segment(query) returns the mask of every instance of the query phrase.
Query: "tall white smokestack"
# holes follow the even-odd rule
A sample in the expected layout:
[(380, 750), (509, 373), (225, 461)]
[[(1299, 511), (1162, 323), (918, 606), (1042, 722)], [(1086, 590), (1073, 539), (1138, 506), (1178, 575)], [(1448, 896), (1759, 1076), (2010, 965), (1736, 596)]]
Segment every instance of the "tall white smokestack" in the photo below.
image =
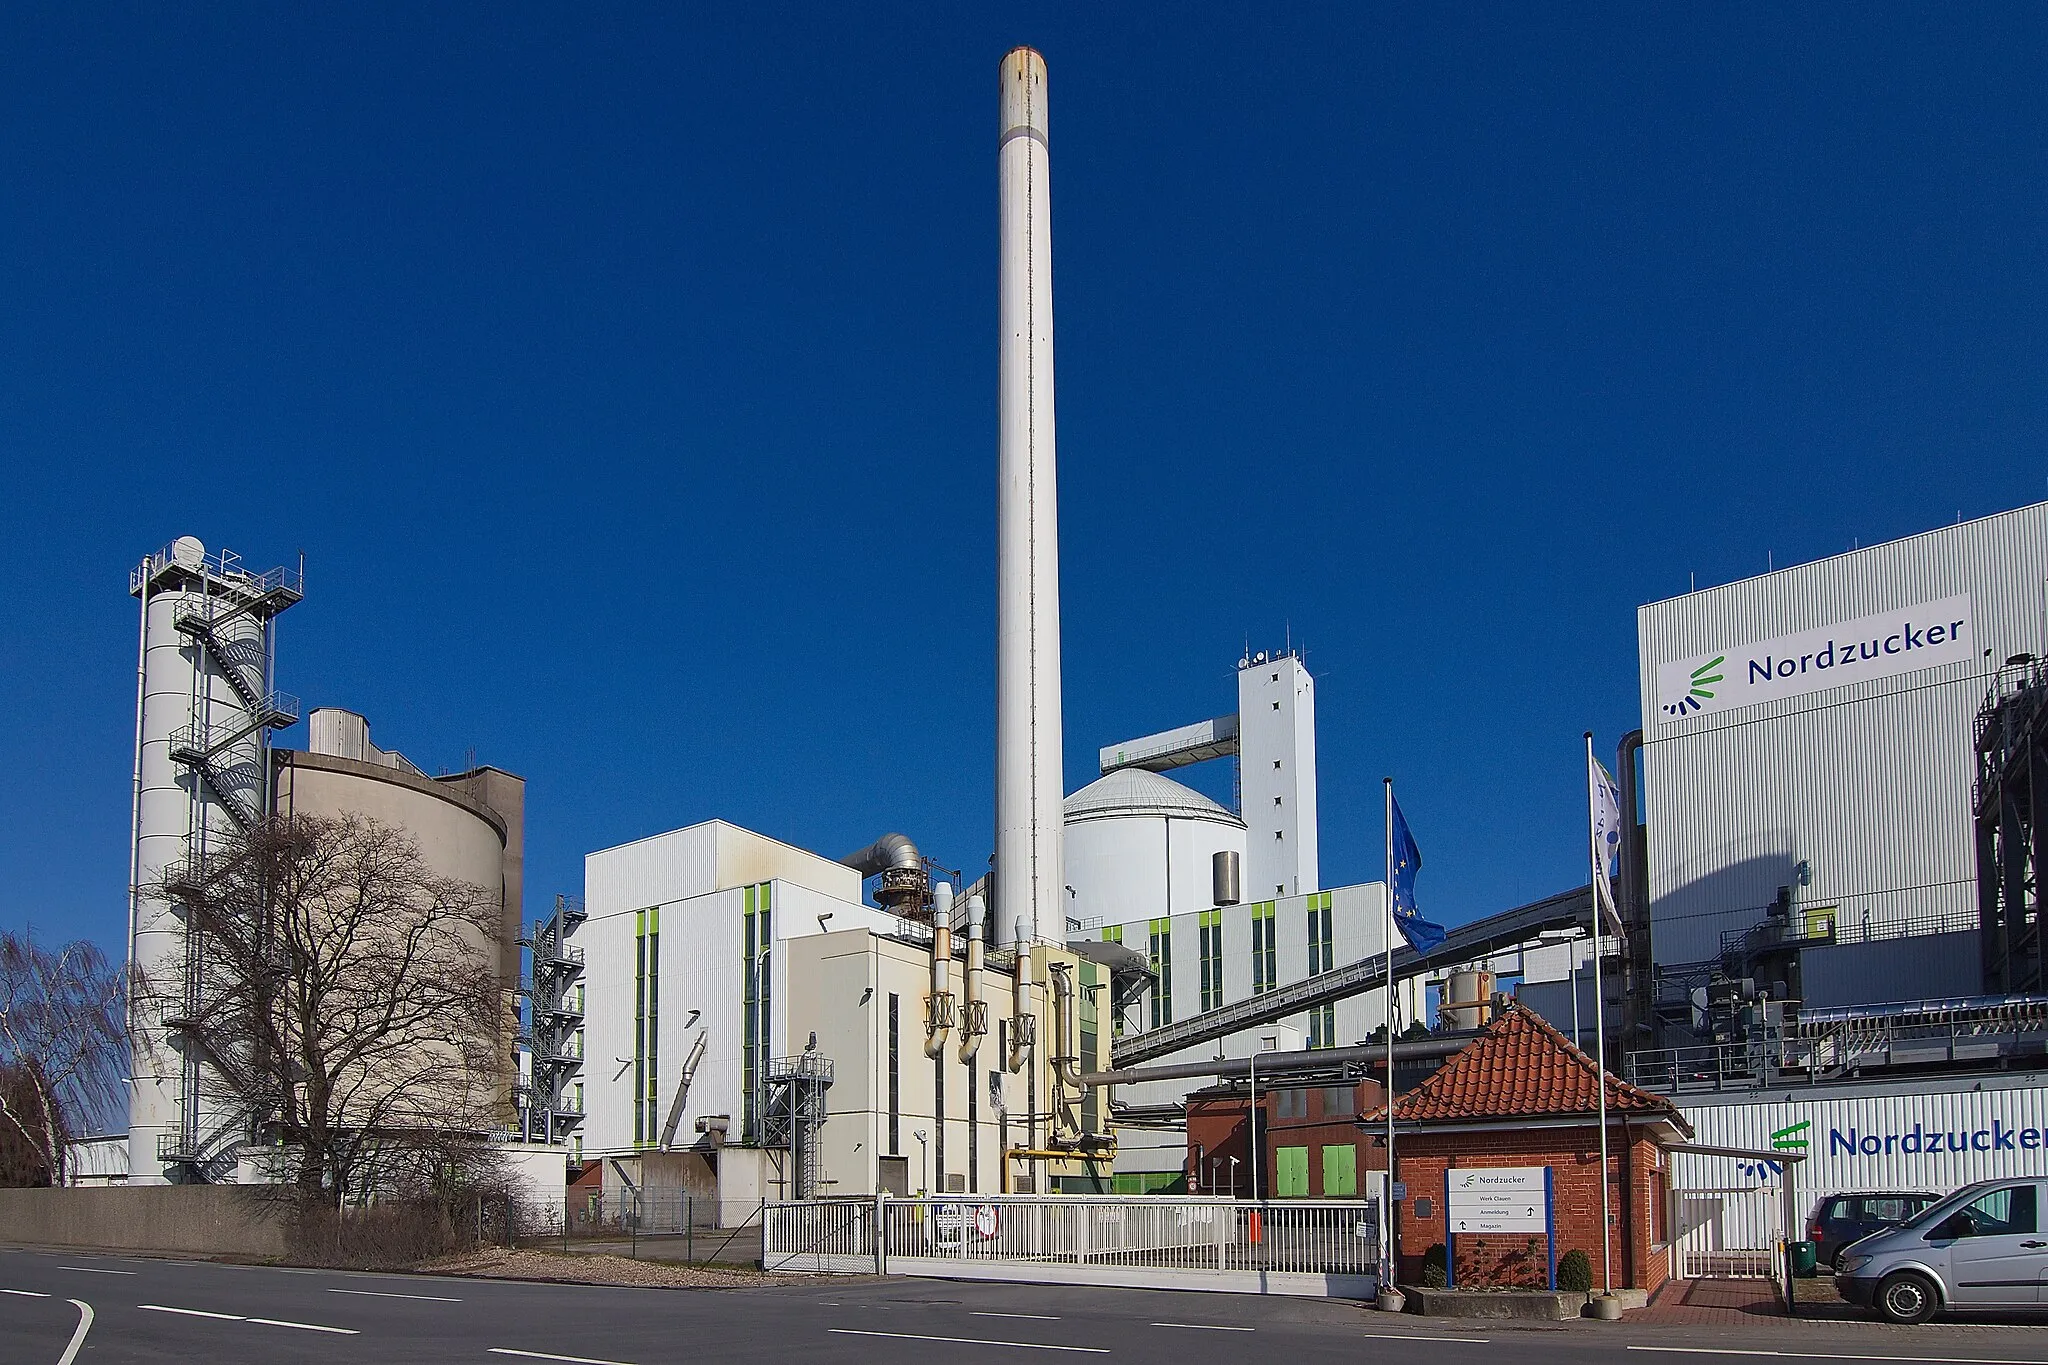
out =
[(999, 946), (1018, 935), (1064, 943), (1062, 723), (1046, 65), (1038, 52), (1020, 46), (1001, 61), (999, 162), (1000, 276), (998, 615), (995, 887)]

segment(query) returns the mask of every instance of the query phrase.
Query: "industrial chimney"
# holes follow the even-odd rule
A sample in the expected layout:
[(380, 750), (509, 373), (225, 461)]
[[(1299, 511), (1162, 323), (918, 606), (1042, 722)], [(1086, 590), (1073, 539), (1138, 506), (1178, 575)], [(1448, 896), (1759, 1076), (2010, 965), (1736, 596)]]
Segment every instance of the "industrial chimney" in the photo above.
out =
[(999, 164), (1000, 274), (999, 442), (995, 920), (1000, 947), (1017, 937), (1064, 942), (1062, 722), (1046, 66), (1038, 52), (1020, 46), (1001, 61)]

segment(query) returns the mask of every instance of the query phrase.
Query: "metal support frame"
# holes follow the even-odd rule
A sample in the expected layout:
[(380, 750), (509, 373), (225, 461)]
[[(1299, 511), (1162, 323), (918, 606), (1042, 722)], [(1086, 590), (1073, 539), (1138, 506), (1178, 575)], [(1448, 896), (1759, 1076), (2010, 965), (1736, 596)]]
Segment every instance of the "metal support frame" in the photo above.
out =
[(529, 1046), (529, 1080), (523, 1094), (514, 1091), (521, 1111), (521, 1129), (525, 1141), (547, 1143), (565, 1142), (584, 1115), (567, 1097), (568, 1088), (581, 1072), (583, 1059), (575, 1048), (574, 1036), (583, 1023), (584, 1010), (571, 994), (584, 969), (583, 949), (567, 941), (588, 916), (579, 898), (557, 895), (553, 913), (521, 941), (531, 960), (531, 976), (520, 983), (529, 1014), (520, 1039)]
[(1976, 776), (1975, 813), (1984, 985), (1986, 993), (2036, 993), (2043, 987), (2042, 892), (2044, 870), (2048, 870), (2048, 812), (2041, 804), (2048, 796), (2048, 665), (2028, 659), (2015, 668), (2000, 670), (1977, 716), (1975, 727)]
[(828, 1116), (826, 1092), (834, 1082), (833, 1060), (811, 1051), (793, 1056), (772, 1059), (764, 1070), (765, 1099), (761, 1140), (764, 1147), (785, 1147), (790, 1155), (787, 1178), (789, 1197), (807, 1201), (818, 1196), (818, 1134)]

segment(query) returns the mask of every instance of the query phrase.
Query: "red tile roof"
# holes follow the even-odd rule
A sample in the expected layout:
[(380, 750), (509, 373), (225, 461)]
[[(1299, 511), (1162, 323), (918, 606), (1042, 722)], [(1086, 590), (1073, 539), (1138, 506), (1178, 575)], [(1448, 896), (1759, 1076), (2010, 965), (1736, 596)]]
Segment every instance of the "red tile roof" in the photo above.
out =
[[(1405, 1123), (1467, 1122), (1519, 1118), (1593, 1116), (1597, 1115), (1596, 1064), (1557, 1030), (1525, 1007), (1510, 1002), (1484, 1033), (1421, 1084), (1397, 1099), (1395, 1119)], [(1606, 1074), (1608, 1113), (1618, 1117), (1654, 1117), (1674, 1121), (1689, 1136), (1691, 1130), (1670, 1100)], [(1387, 1112), (1382, 1104), (1375, 1115), (1383, 1123)]]

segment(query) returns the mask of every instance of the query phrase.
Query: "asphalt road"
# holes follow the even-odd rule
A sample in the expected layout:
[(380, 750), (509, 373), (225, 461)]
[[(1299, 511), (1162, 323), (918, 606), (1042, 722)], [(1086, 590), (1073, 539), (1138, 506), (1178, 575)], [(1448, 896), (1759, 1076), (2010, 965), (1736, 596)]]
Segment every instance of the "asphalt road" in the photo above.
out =
[(119, 1365), (201, 1361), (206, 1365), (580, 1365), (698, 1365), (706, 1361), (823, 1362), (870, 1365), (1022, 1365), (1102, 1359), (1104, 1365), (1196, 1365), (1207, 1361), (1273, 1365), (1360, 1359), (1403, 1365), (1519, 1362), (1738, 1365), (1743, 1358), (2048, 1365), (2048, 1325), (1943, 1325), (1914, 1329), (1762, 1319), (1727, 1329), (1591, 1323), (1507, 1325), (1389, 1317), (1336, 1301), (906, 1280), (832, 1282), (737, 1290), (649, 1290), (227, 1266), (211, 1263), (0, 1250), (0, 1361), (8, 1365)]

